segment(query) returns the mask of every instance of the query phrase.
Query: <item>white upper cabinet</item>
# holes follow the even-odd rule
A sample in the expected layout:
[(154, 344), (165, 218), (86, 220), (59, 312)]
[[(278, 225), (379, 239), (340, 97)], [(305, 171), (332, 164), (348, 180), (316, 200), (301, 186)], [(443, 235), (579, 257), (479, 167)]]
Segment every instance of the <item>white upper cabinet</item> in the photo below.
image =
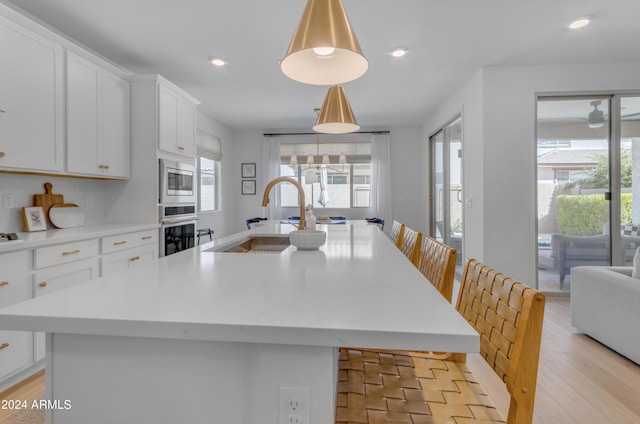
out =
[(64, 134), (63, 51), (62, 47), (0, 15), (0, 169), (20, 171), (62, 172), (64, 165), (63, 150)]
[(70, 174), (79, 174), (109, 178), (128, 178), (130, 158), (129, 91), (129, 81), (108, 71), (99, 65), (71, 52), (67, 52), (67, 169)]
[(158, 85), (158, 92), (159, 104), (158, 109), (159, 129), (159, 149), (165, 152), (193, 157), (195, 157), (196, 151), (196, 103), (178, 92), (165, 85)]

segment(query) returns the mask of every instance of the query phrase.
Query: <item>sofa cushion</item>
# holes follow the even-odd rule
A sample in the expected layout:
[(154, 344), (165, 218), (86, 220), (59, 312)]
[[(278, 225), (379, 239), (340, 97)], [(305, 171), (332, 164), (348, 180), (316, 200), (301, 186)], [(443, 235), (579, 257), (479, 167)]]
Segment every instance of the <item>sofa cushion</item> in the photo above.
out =
[(640, 248), (638, 248), (633, 259), (633, 264), (632, 277), (635, 278), (640, 278)]
[(622, 234), (625, 235), (631, 235), (636, 236), (640, 235), (640, 227), (636, 224), (630, 224), (626, 223), (628, 224), (622, 224), (621, 226)]

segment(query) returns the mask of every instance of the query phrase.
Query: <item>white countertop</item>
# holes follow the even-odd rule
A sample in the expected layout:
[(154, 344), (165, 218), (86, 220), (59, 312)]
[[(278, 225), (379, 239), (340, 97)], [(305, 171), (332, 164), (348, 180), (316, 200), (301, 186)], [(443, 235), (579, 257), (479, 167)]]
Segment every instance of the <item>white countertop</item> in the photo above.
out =
[(190, 249), (116, 275), (95, 280), (0, 310), (0, 329), (68, 333), (306, 345), (422, 349), (442, 351), (478, 352), (480, 339), (473, 329), (419, 272), (375, 225), (357, 224), (335, 225), (318, 225), (318, 229), (327, 230), (327, 242), (319, 251), (303, 252), (291, 246), (281, 253), (222, 253), (206, 252), (212, 247), (225, 245), (253, 234), (287, 234), (295, 228), (290, 225), (271, 222), (263, 226)]
[(19, 240), (13, 241), (0, 242), (0, 253), (36, 247), (41, 247), (54, 244), (63, 243), (92, 238), (96, 238), (125, 233), (148, 230), (148, 229), (159, 228), (160, 224), (96, 224), (64, 229), (52, 229), (43, 231), (31, 232), (23, 232), (17, 233)]

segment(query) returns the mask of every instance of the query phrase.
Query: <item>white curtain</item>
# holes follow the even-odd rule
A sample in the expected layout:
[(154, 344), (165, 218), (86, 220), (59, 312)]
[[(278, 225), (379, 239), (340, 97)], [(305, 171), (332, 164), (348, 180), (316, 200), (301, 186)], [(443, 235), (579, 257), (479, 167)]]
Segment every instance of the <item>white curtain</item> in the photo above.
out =
[(392, 218), (391, 189), (390, 166), (390, 142), (388, 134), (371, 134), (371, 185), (372, 189), (370, 195), (370, 211), (371, 217), (381, 218), (385, 220), (385, 229), (391, 227), (386, 225)]
[[(280, 155), (281, 136), (265, 136), (263, 146), (263, 157), (264, 169), (263, 180), (264, 182), (263, 187), (265, 187), (267, 183), (280, 175), (280, 164), (281, 160)], [(269, 195), (270, 200), (266, 210), (266, 217), (270, 219), (281, 219), (280, 196), (280, 190), (278, 185), (273, 187)], [(262, 197), (259, 196), (259, 201), (262, 202)], [(261, 192), (257, 194), (262, 194)]]

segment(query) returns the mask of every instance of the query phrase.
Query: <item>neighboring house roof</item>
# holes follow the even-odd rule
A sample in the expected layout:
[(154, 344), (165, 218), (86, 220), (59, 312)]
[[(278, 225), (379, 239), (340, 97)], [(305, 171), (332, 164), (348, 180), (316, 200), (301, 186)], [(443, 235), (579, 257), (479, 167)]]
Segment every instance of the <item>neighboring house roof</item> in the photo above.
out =
[(606, 149), (554, 149), (545, 152), (538, 155), (538, 166), (569, 165), (595, 165), (597, 162), (597, 156), (609, 154)]

